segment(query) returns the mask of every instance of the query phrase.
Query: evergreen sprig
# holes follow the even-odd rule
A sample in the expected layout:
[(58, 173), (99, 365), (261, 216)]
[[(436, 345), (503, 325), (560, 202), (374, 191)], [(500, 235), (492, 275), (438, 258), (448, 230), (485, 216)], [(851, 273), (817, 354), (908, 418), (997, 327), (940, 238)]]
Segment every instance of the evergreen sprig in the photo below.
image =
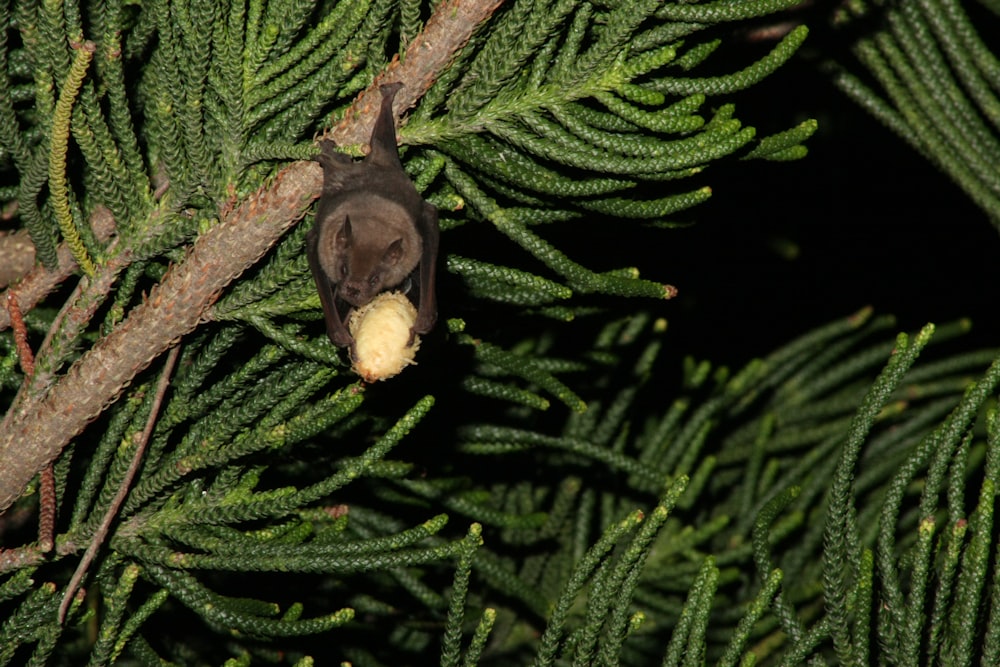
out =
[[(1000, 153), (1000, 105), (996, 83), (1000, 62), (980, 33), (990, 29), (976, 24), (955, 0), (918, 0), (880, 9), (880, 29), (855, 41), (854, 53), (860, 66), (875, 78), (875, 88), (856, 74), (854, 62), (830, 63), (834, 82), (842, 91), (950, 176), (996, 225), (1000, 217), (1000, 184), (994, 166)], [(860, 4), (850, 4), (836, 14), (835, 22), (844, 27), (872, 11)]]

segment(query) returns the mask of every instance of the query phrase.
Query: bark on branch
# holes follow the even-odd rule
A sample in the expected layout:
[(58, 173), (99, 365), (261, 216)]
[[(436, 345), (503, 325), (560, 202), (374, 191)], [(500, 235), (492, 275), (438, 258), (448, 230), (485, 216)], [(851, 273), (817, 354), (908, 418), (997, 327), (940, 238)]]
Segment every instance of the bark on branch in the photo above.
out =
[[(57, 251), (58, 266), (51, 271), (40, 265), (35, 266), (35, 249), (27, 233), (19, 232), (0, 238), (0, 289), (12, 285), (9, 289), (15, 290), (23, 312), (27, 312), (65, 281), (78, 269), (77, 264), (67, 244), (61, 243)], [(108, 242), (115, 230), (115, 222), (109, 210), (100, 205), (94, 212), (90, 220), (91, 227), (97, 240), (102, 243)], [(6, 310), (0, 309), (0, 332), (12, 325), (9, 314)]]

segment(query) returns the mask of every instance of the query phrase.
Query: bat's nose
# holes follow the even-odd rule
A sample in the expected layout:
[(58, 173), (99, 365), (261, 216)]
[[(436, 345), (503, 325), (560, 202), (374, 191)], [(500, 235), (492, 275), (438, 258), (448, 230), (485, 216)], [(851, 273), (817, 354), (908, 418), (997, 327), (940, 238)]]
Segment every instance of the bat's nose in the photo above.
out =
[(357, 306), (364, 305), (358, 302), (362, 300), (362, 290), (355, 284), (345, 282), (340, 288), (339, 293), (342, 299), (353, 305)]

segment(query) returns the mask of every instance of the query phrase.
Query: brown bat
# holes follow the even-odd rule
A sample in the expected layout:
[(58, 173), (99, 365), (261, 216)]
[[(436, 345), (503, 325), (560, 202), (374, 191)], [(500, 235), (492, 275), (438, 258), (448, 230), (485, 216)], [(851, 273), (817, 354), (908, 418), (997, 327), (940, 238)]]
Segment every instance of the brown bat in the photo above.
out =
[(411, 330), (411, 344), (415, 335), (428, 333), (436, 322), (435, 267), (439, 244), (438, 216), (436, 208), (422, 199), (402, 167), (397, 150), (392, 102), (402, 83), (381, 85), (382, 102), (370, 141), (370, 152), (362, 161), (355, 161), (336, 150), (336, 144), (330, 140), (323, 140), (318, 160), (324, 171), (323, 191), (317, 207), (314, 226), (307, 235), (307, 251), (310, 267), (319, 292), (329, 339), (338, 346), (354, 348), (354, 339), (345, 325), (349, 309), (364, 306), (381, 292), (405, 284), (403, 290), (409, 290), (411, 279), (416, 279), (419, 287), (417, 318)]

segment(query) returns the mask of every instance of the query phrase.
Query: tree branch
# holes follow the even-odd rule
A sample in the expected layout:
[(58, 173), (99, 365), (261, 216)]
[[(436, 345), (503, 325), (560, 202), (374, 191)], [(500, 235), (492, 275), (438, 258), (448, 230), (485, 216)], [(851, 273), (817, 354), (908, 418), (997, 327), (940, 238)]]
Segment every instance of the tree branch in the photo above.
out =
[(0, 290), (28, 273), (34, 264), (35, 256), (35, 250), (27, 230), (21, 230), (10, 233), (0, 231)]
[(136, 435), (137, 442), (129, 467), (91, 540), (85, 553), (65, 590), (58, 612), (58, 619), (60, 623), (64, 622), (66, 614), (78, 588), (105, 539), (138, 471), (162, 405), (176, 361), (179, 355), (180, 346), (175, 346), (169, 352), (155, 390), (155, 394), (145, 426), (142, 432)]
[[(62, 242), (57, 249), (58, 266), (53, 272), (40, 265), (33, 268), (35, 257), (34, 247), (27, 234), (16, 233), (1, 238), (0, 248), (0, 289), (23, 278), (19, 283), (8, 288), (15, 291), (23, 314), (29, 311), (78, 269), (77, 264), (67, 244)], [(110, 211), (102, 206), (98, 206), (90, 219), (91, 226), (97, 240), (103, 243), (110, 239), (115, 230), (115, 223)], [(11, 325), (9, 314), (5, 309), (0, 309), (0, 332)]]
[[(322, 188), (321, 168), (314, 162), (296, 162), (283, 169), (273, 180), (224, 217), (220, 223), (197, 239), (184, 262), (171, 268), (145, 301), (134, 309), (122, 323), (85, 353), (43, 397), (26, 405), (6, 423), (0, 438), (0, 512), (10, 506), (35, 474), (58, 456), (64, 446), (117, 397), (128, 383), (177, 340), (194, 330), (223, 290), (245, 270), (259, 260), (291, 226), (303, 216)], [(370, 97), (383, 80), (402, 81), (406, 86), (405, 106), (418, 99), (482, 22), (489, 18), (503, 0), (445, 0), (412, 43), (404, 62), (396, 61), (355, 103), (333, 135), (342, 138), (367, 136), (362, 120), (374, 115), (366, 113)]]
[(366, 143), (371, 134), (377, 110), (381, 100), (380, 85), (400, 81), (406, 85), (395, 97), (394, 108), (397, 116), (416, 103), (471, 37), (475, 29), (492, 15), (504, 0), (453, 0), (442, 2), (421, 33), (410, 44), (402, 61), (397, 55), (386, 70), (356, 99), (340, 124), (331, 131), (330, 136), (340, 146)]
[(265, 253), (279, 236), (304, 214), (320, 188), (321, 176), (318, 164), (299, 161), (282, 171), (270, 186), (252, 195), (224, 221), (200, 237), (183, 263), (173, 266), (147, 299), (130, 313), (129, 317), (79, 359), (42, 399), (14, 418), (0, 438), (0, 510), (9, 506), (39, 469), (56, 458), (62, 448), (120, 394), (122, 389), (170, 345), (197, 327), (205, 309), (214, 302), (223, 289)]

